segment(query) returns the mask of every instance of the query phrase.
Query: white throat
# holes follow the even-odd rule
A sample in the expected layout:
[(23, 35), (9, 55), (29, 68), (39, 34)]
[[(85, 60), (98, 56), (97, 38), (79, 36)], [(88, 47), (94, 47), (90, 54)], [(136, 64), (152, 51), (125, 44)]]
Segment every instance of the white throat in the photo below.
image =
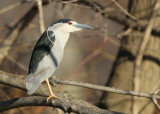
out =
[(53, 29), (49, 29), (53, 31), (55, 38), (55, 42), (53, 42), (53, 46), (51, 52), (55, 57), (58, 63), (58, 65), (61, 61), (63, 57), (64, 49), (67, 42), (69, 38), (70, 33), (65, 32), (55, 29), (57, 30)]
[(55, 39), (55, 44), (53, 45), (58, 45), (63, 48), (64, 48), (69, 38), (70, 33), (66, 33), (59, 31), (54, 31)]
[(57, 26), (48, 26), (50, 27), (46, 30), (48, 31), (46, 32), (51, 31), (55, 34), (53, 34), (55, 37), (55, 42), (53, 42), (51, 41), (48, 35), (47, 33), (47, 35), (48, 39), (53, 43), (54, 43), (54, 47), (56, 44), (56, 47), (59, 46), (57, 47), (64, 48), (69, 38), (70, 33), (69, 32), (65, 32), (61, 29), (63, 28), (59, 28), (58, 30)]

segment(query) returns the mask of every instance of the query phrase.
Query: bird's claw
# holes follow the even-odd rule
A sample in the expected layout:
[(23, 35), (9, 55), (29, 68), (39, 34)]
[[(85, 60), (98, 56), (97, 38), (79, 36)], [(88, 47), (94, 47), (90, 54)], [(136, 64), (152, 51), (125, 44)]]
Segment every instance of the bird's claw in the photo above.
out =
[(54, 95), (50, 95), (47, 99), (46, 101), (48, 102), (51, 98), (53, 98), (60, 99), (60, 98)]

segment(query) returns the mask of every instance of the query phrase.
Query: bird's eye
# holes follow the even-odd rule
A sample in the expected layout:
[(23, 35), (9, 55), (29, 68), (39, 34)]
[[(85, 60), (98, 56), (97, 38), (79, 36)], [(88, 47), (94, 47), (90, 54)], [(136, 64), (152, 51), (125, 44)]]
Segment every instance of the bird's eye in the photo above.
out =
[(68, 22), (68, 25), (72, 25), (72, 22)]

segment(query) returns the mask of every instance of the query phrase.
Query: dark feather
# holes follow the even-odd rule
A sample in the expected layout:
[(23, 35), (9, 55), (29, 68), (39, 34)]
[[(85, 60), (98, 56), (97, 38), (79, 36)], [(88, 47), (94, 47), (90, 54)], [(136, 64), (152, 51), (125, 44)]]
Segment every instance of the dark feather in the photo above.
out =
[[(48, 31), (48, 35), (50, 39), (50, 41), (47, 37), (47, 31), (45, 31), (40, 38), (36, 44), (32, 53), (31, 59), (30, 61), (28, 74), (32, 74), (36, 71), (39, 64), (42, 59), (50, 53), (53, 46), (53, 44), (55, 41), (55, 36), (52, 34), (55, 34), (51, 31)], [(55, 59), (54, 61), (56, 62)]]
[(69, 19), (61, 19), (59, 20), (58, 20), (51, 24), (52, 27), (54, 24), (61, 23), (67, 23), (73, 20)]

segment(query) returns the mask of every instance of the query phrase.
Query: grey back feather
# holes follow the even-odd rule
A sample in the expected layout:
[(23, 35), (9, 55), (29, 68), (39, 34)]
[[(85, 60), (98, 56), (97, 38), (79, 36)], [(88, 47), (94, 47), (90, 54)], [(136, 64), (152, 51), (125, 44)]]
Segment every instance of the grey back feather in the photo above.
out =
[(48, 31), (48, 36), (50, 37), (50, 41), (47, 37), (47, 31), (45, 31), (40, 38), (36, 44), (32, 53), (32, 54), (29, 66), (29, 70), (28, 74), (32, 74), (36, 71), (40, 61), (44, 58), (44, 56), (48, 55), (50, 53), (53, 46), (53, 44), (55, 41), (55, 36), (52, 34), (55, 34), (51, 31)]

